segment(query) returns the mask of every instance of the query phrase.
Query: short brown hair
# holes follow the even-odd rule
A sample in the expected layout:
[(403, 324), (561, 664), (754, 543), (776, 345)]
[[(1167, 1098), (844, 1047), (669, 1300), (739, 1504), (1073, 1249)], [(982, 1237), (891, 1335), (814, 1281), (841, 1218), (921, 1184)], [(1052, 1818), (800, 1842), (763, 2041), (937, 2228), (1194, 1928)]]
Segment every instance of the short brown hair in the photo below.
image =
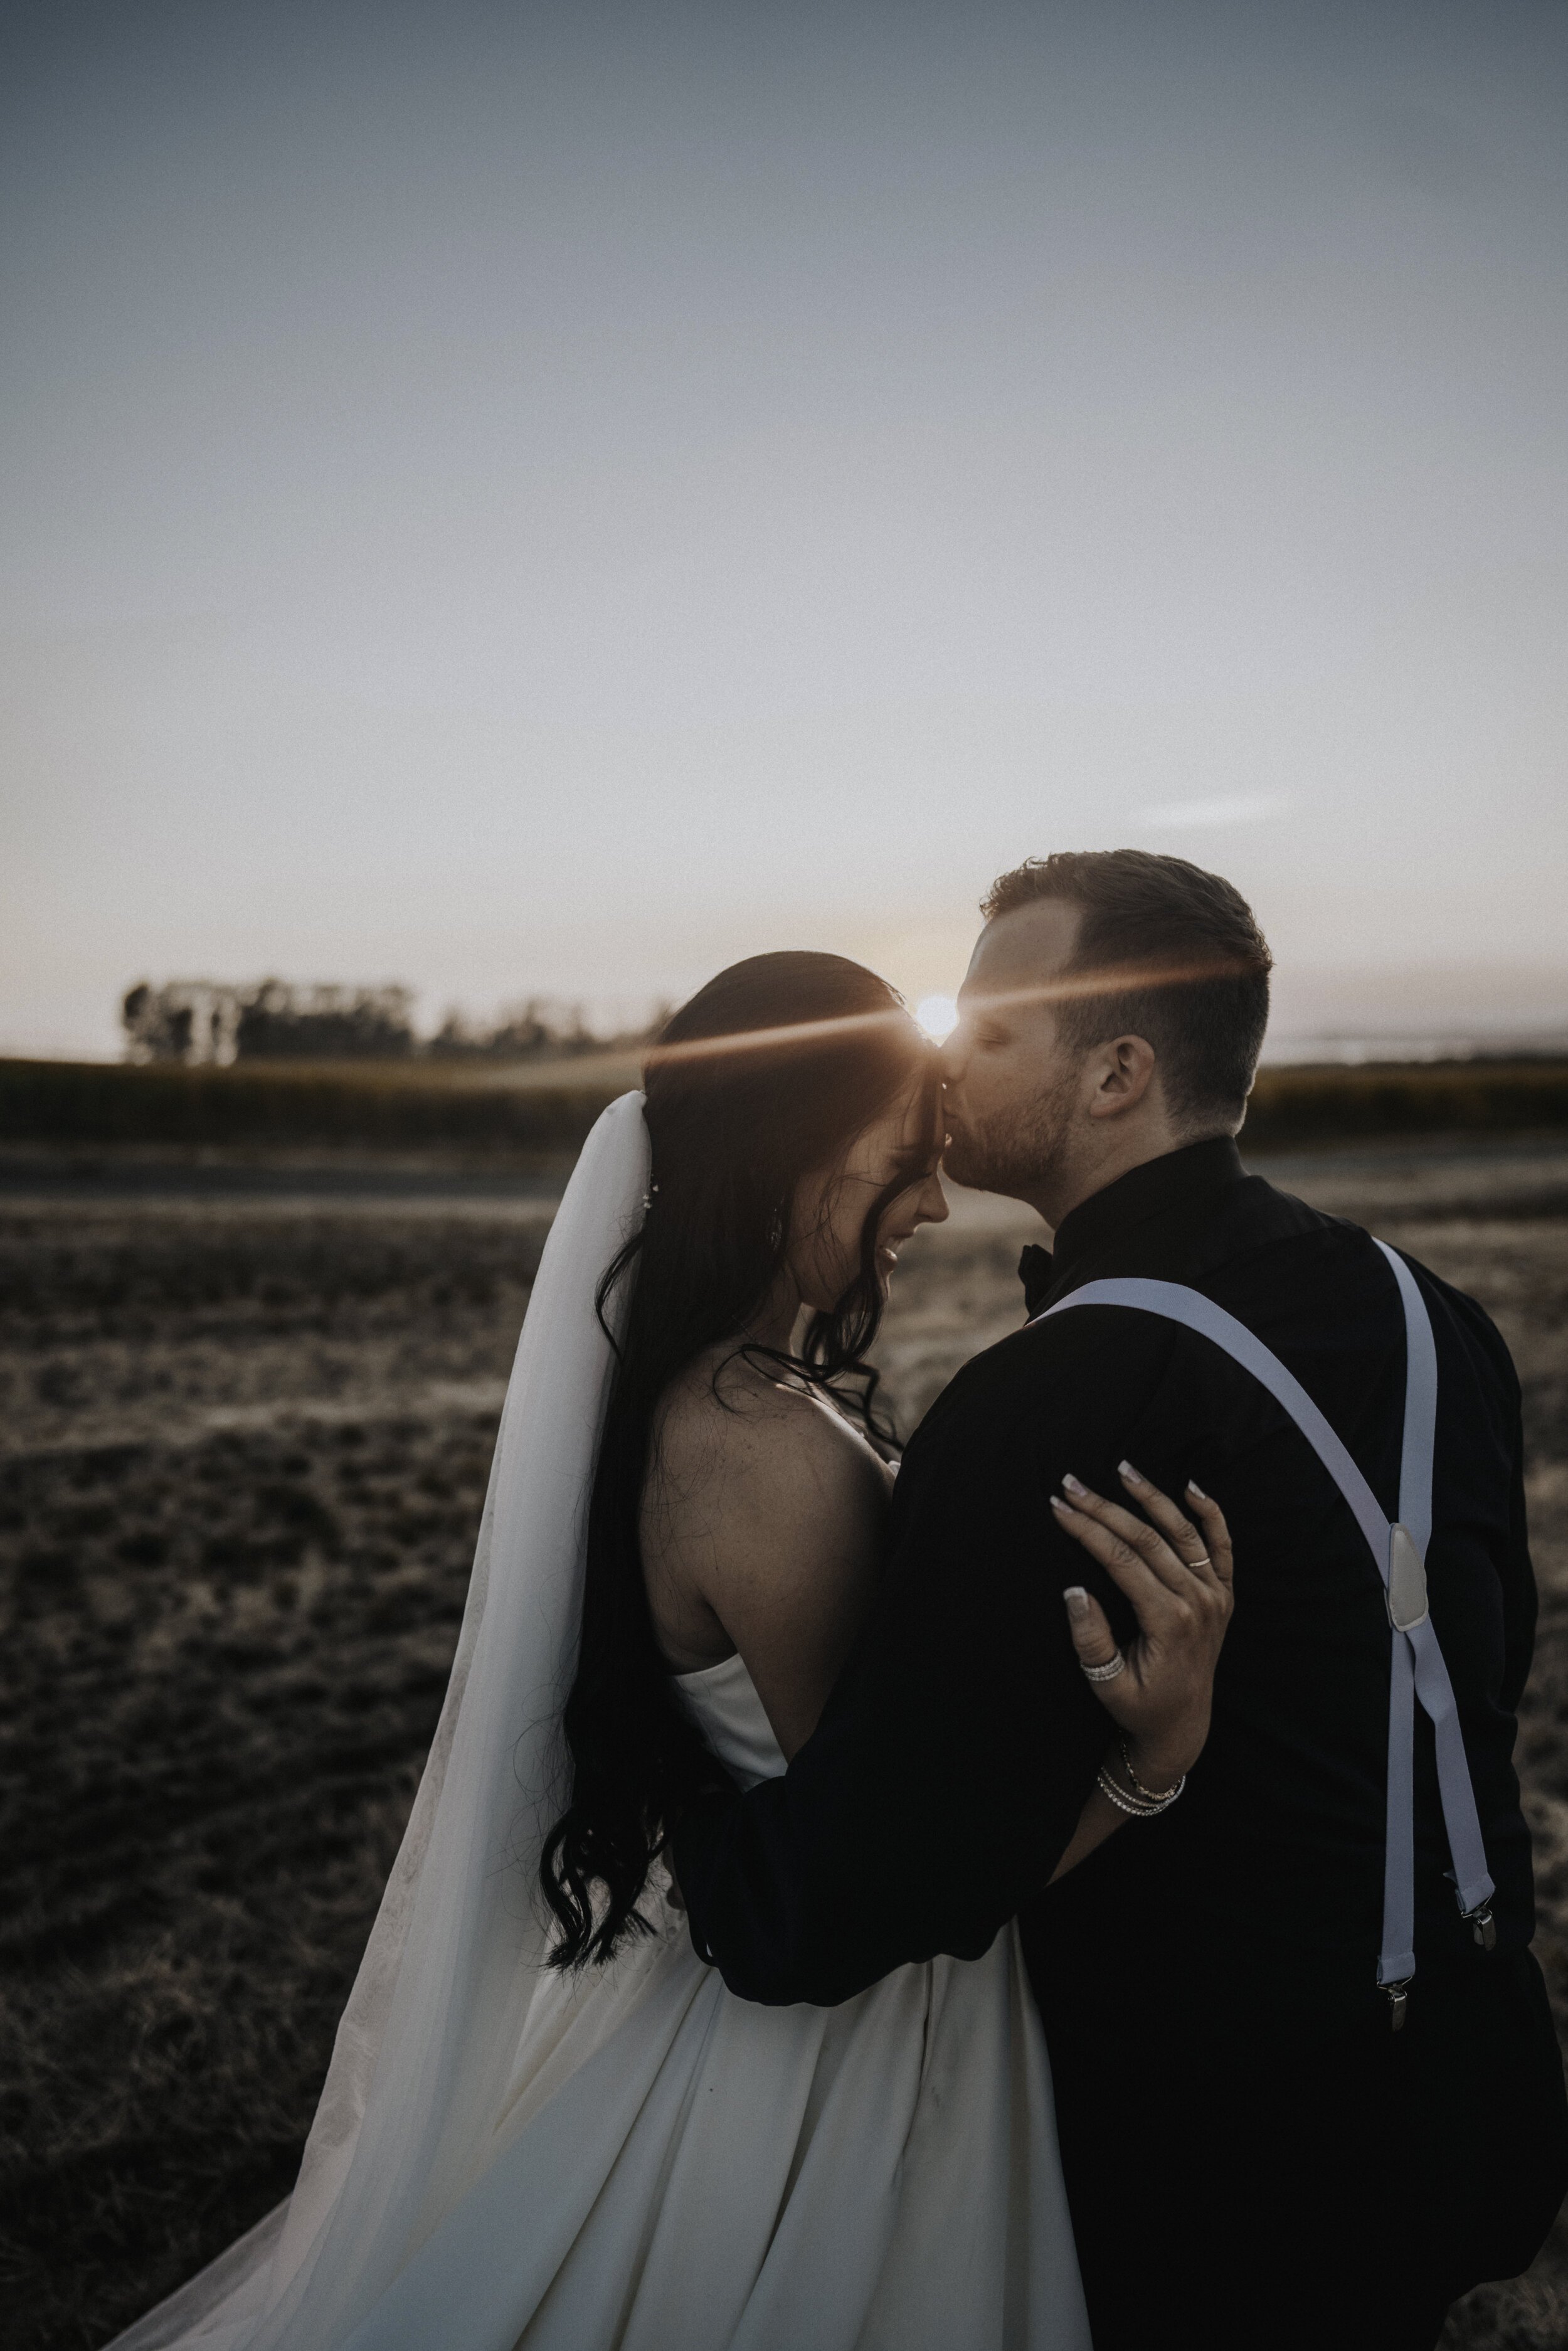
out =
[(1081, 1050), (1124, 1032), (1143, 1036), (1155, 1050), (1169, 1107), (1183, 1121), (1219, 1120), (1239, 1125), (1251, 1085), (1269, 1014), (1270, 953), (1249, 906), (1231, 883), (1180, 858), (1127, 849), (1104, 852), (1061, 852), (1025, 862), (997, 879), (980, 909), (988, 922), (1037, 901), (1053, 900), (1079, 907), (1082, 917), (1071, 972), (1107, 972), (1107, 990), (1064, 998), (1057, 1014), (1063, 1042)]

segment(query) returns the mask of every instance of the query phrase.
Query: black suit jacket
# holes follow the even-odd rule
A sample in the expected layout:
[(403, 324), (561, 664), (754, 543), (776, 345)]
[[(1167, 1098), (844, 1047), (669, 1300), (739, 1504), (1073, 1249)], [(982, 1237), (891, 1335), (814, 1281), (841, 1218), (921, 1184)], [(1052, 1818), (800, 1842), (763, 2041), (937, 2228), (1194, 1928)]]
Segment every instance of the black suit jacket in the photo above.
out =
[[(815, 1733), (780, 1780), (698, 1803), (677, 1827), (674, 1850), (696, 1943), (737, 1993), (766, 2002), (839, 2002), (909, 1959), (979, 1954), (1015, 1912), (1045, 2016), (1131, 2018), (1160, 2046), (1174, 2023), (1289, 2015), (1294, 2034), (1326, 2031), (1374, 2011), (1381, 1908), (1390, 1634), (1378, 1575), (1347, 1508), (1303, 1439), (1264, 1390), (1207, 1340), (1134, 1310), (1091, 1308), (1022, 1329), (963, 1368), (909, 1444), (893, 1502), (887, 1570), (877, 1604)], [(1406, 1348), (1396, 1285), (1366, 1234), (1247, 1176), (1232, 1143), (1197, 1144), (1131, 1172), (1064, 1218), (1054, 1254), (1026, 1252), (1034, 1310), (1103, 1275), (1150, 1275), (1198, 1288), (1258, 1332), (1298, 1376), (1349, 1446), (1390, 1517), (1396, 1511)], [(1212, 1737), (1181, 1801), (1158, 1820), (1131, 1823), (1057, 1886), (1049, 1886), (1112, 1735), (1068, 1641), (1061, 1588), (1089, 1583), (1125, 1638), (1133, 1621), (1119, 1593), (1054, 1524), (1047, 1499), (1068, 1470), (1113, 1496), (1124, 1456), (1173, 1494), (1191, 1477), (1223, 1503), (1235, 1538), (1237, 1609), (1218, 1676)], [(1430, 1604), (1460, 1710), (1504, 1946), (1528, 1943), (1533, 1924), (1530, 1850), (1511, 1758), (1536, 1614), (1524, 1520), (1518, 1382), (1501, 1339), (1476, 1303), (1416, 1267), (1436, 1331), (1440, 1384)], [(1417, 1715), (1417, 1970), (1463, 1970), (1477, 1959), (1450, 1885), (1427, 1725)]]

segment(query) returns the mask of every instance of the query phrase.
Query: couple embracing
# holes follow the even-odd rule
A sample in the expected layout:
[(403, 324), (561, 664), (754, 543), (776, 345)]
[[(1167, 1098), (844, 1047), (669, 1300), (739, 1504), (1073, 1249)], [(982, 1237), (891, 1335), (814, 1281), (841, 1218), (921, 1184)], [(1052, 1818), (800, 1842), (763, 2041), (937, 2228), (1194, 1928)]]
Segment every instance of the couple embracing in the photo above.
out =
[[(294, 2197), (119, 2343), (134, 2351), (1088, 2351), (1248, 2346), (1418, 2351), (1470, 2284), (1528, 2266), (1568, 2184), (1568, 2109), (1532, 1935), (1531, 1854), (1511, 1759), (1535, 1612), (1522, 1508), (1519, 1384), (1482, 1311), (1419, 1266), (1245, 1174), (1235, 1146), (1268, 1013), (1269, 951), (1235, 889), (1180, 861), (1121, 851), (1033, 860), (995, 885), (948, 1045), (938, 1054), (880, 978), (837, 956), (766, 955), (720, 974), (661, 1033), (644, 1082), (594, 1129), (551, 1231), (508, 1393), (452, 1685), (409, 1827), (347, 2011)], [(1025, 1250), (1022, 1328), (961, 1370), (894, 1467), (868, 1363), (901, 1239), (946, 1214), (940, 1169), (1037, 1208), (1055, 1247)]]

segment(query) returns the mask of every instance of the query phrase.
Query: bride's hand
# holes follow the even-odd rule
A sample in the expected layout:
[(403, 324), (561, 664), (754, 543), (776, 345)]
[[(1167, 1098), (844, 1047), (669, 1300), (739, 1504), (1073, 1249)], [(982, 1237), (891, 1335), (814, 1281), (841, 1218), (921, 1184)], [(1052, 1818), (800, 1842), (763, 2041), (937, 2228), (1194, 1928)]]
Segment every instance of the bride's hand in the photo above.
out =
[[(1215, 1668), (1233, 1608), (1233, 1558), (1228, 1529), (1219, 1506), (1189, 1483), (1186, 1501), (1202, 1528), (1127, 1463), (1118, 1474), (1148, 1519), (1097, 1496), (1069, 1476), (1062, 1479), (1066, 1499), (1051, 1497), (1058, 1523), (1102, 1564), (1131, 1602), (1140, 1630), (1124, 1653), (1124, 1669), (1111, 1678), (1091, 1682), (1095, 1695), (1126, 1735), (1138, 1777), (1155, 1790), (1172, 1784), (1196, 1761), (1207, 1736)], [(1101, 1604), (1080, 1586), (1065, 1592), (1071, 1635), (1081, 1666), (1098, 1667), (1114, 1660), (1118, 1648)]]

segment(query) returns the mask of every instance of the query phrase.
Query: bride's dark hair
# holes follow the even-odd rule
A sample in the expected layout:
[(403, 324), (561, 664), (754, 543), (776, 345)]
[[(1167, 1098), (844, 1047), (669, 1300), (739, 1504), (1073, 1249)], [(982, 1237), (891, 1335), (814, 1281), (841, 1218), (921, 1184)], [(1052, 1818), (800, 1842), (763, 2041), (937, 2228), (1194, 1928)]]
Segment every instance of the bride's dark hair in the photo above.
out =
[[(670, 1019), (650, 1052), (643, 1077), (653, 1186), (643, 1223), (606, 1269), (596, 1299), (601, 1322), (620, 1285), (631, 1285), (591, 1492), (579, 1664), (562, 1722), (571, 1771), (570, 1804), (544, 1844), (540, 1883), (559, 1927), (551, 1963), (567, 1968), (608, 1959), (624, 1938), (647, 1928), (638, 1906), (670, 1821), (693, 1792), (719, 1780), (712, 1757), (680, 1708), (656, 1636), (644, 1583), (638, 1525), (661, 1400), (681, 1373), (716, 1343), (833, 1392), (882, 1439), (892, 1435), (874, 1416), (875, 1371), (865, 1359), (882, 1316), (876, 1236), (886, 1207), (933, 1165), (938, 1101), (936, 1060), (894, 990), (869, 969), (832, 955), (799, 952), (754, 956), (722, 972)], [(747, 1341), (747, 1328), (773, 1290), (789, 1248), (798, 1190), (805, 1177), (841, 1167), (858, 1134), (917, 1084), (928, 1089), (929, 1136), (870, 1205), (862, 1226), (855, 1274), (830, 1311), (813, 1315), (798, 1358)]]

